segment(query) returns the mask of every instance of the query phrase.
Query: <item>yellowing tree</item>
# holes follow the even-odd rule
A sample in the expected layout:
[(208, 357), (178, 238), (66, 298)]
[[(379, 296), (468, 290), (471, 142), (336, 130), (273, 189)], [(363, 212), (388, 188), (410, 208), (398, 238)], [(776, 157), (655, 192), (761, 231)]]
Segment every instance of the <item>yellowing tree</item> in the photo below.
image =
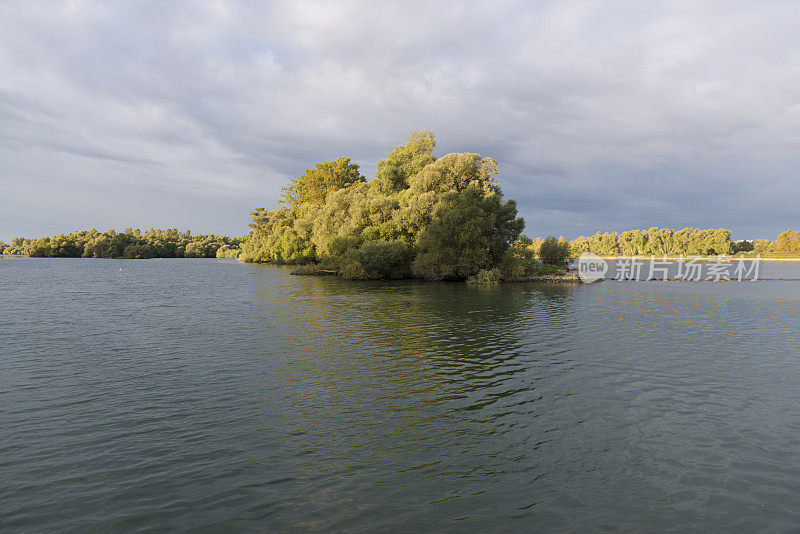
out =
[(304, 204), (323, 206), (327, 197), (330, 192), (351, 186), (353, 184), (366, 181), (365, 177), (360, 174), (358, 165), (351, 162), (350, 158), (340, 157), (335, 160), (317, 164), (302, 175), (294, 179), (282, 189), (282, 202), (294, 208)]

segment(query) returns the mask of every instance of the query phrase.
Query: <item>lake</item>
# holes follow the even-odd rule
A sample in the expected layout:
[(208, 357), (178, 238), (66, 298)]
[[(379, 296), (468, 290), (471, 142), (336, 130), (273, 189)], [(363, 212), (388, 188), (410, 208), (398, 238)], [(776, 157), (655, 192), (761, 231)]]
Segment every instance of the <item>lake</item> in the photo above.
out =
[[(29, 532), (149, 530), (262, 531), (311, 530), (362, 531), (607, 531), (612, 530), (789, 531), (800, 525), (800, 281), (726, 282), (614, 282), (569, 286), (515, 284), (475, 288), (460, 283), (348, 282), (332, 277), (294, 277), (284, 268), (242, 264), (231, 260), (113, 260), (5, 258), (0, 266), (0, 530)], [(780, 272), (775, 278), (800, 278), (799, 264), (762, 264), (763, 273)]]

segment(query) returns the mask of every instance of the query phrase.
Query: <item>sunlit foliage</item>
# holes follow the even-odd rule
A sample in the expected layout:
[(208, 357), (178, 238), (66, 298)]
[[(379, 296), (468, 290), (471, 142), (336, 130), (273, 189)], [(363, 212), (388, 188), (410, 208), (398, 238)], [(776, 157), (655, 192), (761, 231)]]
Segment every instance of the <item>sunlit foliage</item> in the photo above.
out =
[(542, 242), (539, 251), (539, 257), (544, 263), (552, 265), (564, 265), (566, 261), (570, 256), (570, 247), (568, 242), (562, 238), (558, 239), (554, 237), (549, 237)]
[(359, 182), (364, 182), (365, 178), (361, 175), (357, 164), (351, 163), (350, 158), (340, 157), (335, 160), (317, 164), (302, 175), (294, 179), (282, 189), (282, 202), (291, 207), (295, 208), (303, 204), (320, 205), (324, 204), (329, 193), (336, 190), (347, 187)]
[(240, 261), (286, 264), (319, 263), (337, 270), (346, 278), (371, 279), (415, 276), (432, 280), (461, 279), (500, 265), (510, 244), (517, 239), (524, 226), (513, 200), (504, 201), (496, 177), (498, 170), (495, 160), (470, 153), (448, 154), (438, 159), (432, 153), (436, 143), (431, 132), (419, 130), (412, 133), (408, 143), (397, 147), (377, 165), (377, 176), (368, 183), (358, 172), (358, 167), (346, 157), (319, 164), (292, 181), (282, 192), (285, 207), (270, 211), (260, 207), (253, 211), (250, 232), (241, 248)]
[(774, 252), (781, 254), (800, 254), (800, 231), (787, 230), (779, 235), (772, 247)]
[(677, 231), (653, 227), (645, 231), (639, 230), (626, 231), (620, 234), (615, 232), (603, 234), (599, 232), (589, 237), (581, 236), (570, 243), (572, 254), (578, 255), (584, 252), (590, 252), (602, 256), (632, 256), (636, 255), (675, 256), (730, 254), (735, 251), (731, 238), (731, 231), (723, 229), (705, 230), (687, 228)]
[(417, 277), (434, 280), (447, 279), (463, 279), (481, 270), (499, 265), (507, 248), (520, 234), (524, 226), (523, 220), (517, 217), (516, 203), (512, 200), (503, 203), (497, 188), (484, 189), (482, 181), (474, 180), (464, 189), (451, 191), (443, 195), (432, 220), (418, 240), (419, 254), (414, 264), (414, 273)]
[(153, 229), (146, 231), (127, 229), (120, 233), (113, 230), (102, 232), (93, 229), (88, 231), (80, 231), (36, 239), (17, 237), (12, 240), (11, 244), (3, 247), (0, 251), (6, 254), (14, 254), (29, 255), (33, 257), (68, 257), (145, 259), (151, 258), (216, 257), (219, 249), (224, 246), (229, 248), (228, 257), (237, 257), (241, 239), (212, 235), (200, 235), (192, 236), (189, 231), (180, 232), (176, 229), (159, 230)]
[(377, 164), (376, 186), (385, 194), (395, 193), (408, 188), (410, 177), (415, 175), (428, 165), (437, 159), (431, 154), (435, 146), (434, 136), (431, 132), (423, 130), (417, 130), (412, 132), (410, 141), (406, 144), (398, 146), (390, 153), (388, 157)]

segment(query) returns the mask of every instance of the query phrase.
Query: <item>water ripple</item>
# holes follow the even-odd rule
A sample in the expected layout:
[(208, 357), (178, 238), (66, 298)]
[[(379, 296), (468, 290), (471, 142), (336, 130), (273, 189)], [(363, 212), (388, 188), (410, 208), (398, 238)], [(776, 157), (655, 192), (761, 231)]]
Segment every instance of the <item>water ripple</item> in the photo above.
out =
[(791, 530), (800, 520), (800, 421), (795, 408), (800, 398), (800, 284), (785, 281), (754, 284), (601, 284), (578, 287), (514, 285), (485, 289), (456, 284), (346, 282), (333, 278), (290, 277), (287, 270), (211, 260), (163, 260), (120, 263), (112, 260), (27, 260), (0, 263), (2, 357), (0, 363), (0, 527), (7, 531), (182, 530), (518, 530)]

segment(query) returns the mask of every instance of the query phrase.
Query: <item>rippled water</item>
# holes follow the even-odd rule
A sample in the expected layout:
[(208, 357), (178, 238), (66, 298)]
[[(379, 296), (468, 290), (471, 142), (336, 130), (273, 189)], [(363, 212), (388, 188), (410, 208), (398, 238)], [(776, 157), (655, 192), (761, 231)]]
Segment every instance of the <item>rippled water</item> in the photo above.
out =
[(787, 531), (800, 523), (800, 282), (701, 283), (613, 282), (567, 287), (512, 285), (487, 288), (453, 284), (344, 282), (335, 278), (292, 277), (286, 269), (247, 265), (227, 260), (63, 260), (2, 258), (0, 268), (0, 529), (20, 531), (190, 529), (227, 530), (440, 530), (565, 531), (606, 530)]

